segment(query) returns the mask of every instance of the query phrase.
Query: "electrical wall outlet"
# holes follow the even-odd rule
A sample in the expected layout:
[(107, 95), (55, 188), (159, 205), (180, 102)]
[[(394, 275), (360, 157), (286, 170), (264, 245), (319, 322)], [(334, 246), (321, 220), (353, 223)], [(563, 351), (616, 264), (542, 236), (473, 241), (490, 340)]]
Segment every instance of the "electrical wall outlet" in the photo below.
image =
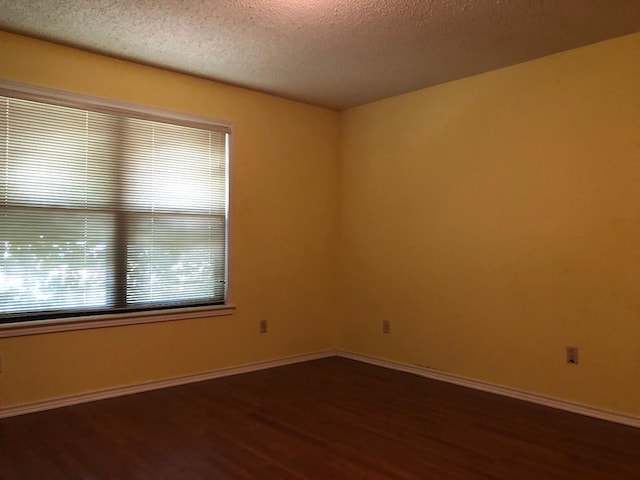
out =
[(566, 359), (567, 363), (572, 364), (578, 364), (579, 362), (578, 351), (578, 347), (571, 346), (567, 346), (566, 349)]
[(259, 330), (261, 334), (263, 334), (267, 333), (267, 320), (263, 320), (265, 319), (259, 321)]
[(388, 320), (383, 320), (382, 323), (382, 332), (386, 334), (389, 334), (390, 332), (390, 321)]

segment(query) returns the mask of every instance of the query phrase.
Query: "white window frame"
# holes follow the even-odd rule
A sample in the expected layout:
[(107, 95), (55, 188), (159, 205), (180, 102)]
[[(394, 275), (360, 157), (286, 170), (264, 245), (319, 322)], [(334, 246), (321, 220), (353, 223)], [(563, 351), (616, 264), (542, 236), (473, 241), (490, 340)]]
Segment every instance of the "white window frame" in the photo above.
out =
[(223, 120), (112, 100), (0, 79), (0, 95), (13, 97), (76, 108), (95, 110), (108, 113), (123, 113), (133, 115), (139, 118), (164, 119), (185, 125), (203, 128), (212, 128), (225, 131), (229, 134), (227, 176), (228, 185), (226, 246), (227, 290), (225, 303), (221, 305), (186, 307), (120, 313), (77, 316), (0, 324), (0, 338), (109, 327), (219, 316), (234, 314), (235, 308), (232, 297), (232, 268), (231, 241), (232, 221), (230, 204), (232, 199), (232, 169), (234, 129), (233, 123)]

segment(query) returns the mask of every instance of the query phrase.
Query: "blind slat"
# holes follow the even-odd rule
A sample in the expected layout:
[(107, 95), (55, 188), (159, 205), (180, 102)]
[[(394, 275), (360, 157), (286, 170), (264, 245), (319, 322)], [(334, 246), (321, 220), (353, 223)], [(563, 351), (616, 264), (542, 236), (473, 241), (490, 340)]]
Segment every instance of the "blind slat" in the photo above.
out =
[(104, 113), (43, 103), (5, 96), (0, 98), (0, 311), (4, 322), (49, 312), (72, 312), (95, 308), (106, 310), (156, 305), (224, 302), (226, 276), (227, 134), (219, 131), (129, 117), (123, 114)]

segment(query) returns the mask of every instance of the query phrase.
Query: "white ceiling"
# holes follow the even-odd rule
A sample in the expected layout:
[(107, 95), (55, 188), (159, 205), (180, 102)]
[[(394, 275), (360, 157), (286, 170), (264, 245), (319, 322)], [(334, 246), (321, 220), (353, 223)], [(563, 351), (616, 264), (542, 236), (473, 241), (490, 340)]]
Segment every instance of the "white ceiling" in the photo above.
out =
[(640, 31), (640, 0), (252, 0), (0, 0), (0, 29), (23, 34), (117, 57), (188, 73), (338, 110), (517, 63), (610, 38)]

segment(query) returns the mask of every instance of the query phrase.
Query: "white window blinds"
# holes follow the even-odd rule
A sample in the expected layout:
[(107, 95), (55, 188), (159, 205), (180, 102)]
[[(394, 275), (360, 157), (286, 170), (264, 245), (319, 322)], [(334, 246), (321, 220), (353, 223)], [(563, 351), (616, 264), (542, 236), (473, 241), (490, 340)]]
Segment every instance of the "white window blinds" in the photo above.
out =
[(125, 310), (224, 303), (226, 287), (227, 187), (227, 132), (117, 113), (92, 111), (0, 95), (0, 315), (4, 322), (64, 315), (85, 314), (89, 311), (110, 312)]

